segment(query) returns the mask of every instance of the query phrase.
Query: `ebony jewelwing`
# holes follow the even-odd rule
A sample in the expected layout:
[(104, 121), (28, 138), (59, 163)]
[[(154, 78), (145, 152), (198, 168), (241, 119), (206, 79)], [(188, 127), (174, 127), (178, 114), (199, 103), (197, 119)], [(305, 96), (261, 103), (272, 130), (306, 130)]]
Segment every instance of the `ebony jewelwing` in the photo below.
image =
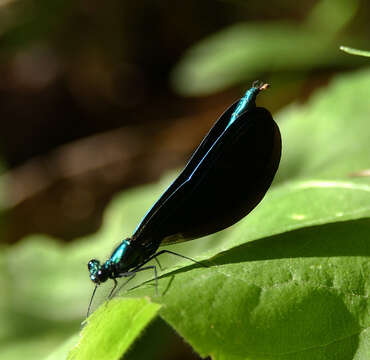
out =
[(160, 245), (166, 245), (202, 237), (222, 230), (232, 225), (247, 215), (261, 201), (271, 184), (279, 165), (281, 154), (281, 138), (279, 129), (268, 110), (255, 105), (255, 98), (261, 90), (267, 89), (269, 85), (256, 81), (243, 97), (230, 106), (219, 118), (190, 158), (184, 169), (147, 213), (139, 224), (131, 237), (124, 240), (117, 246), (108, 260), (102, 264), (96, 259), (89, 260), (88, 267), (91, 280), (96, 284), (89, 304), (88, 313), (98, 285), (109, 279), (114, 280), (114, 286), (110, 293), (110, 297), (117, 285), (117, 278), (126, 277), (130, 280), (140, 271), (152, 269), (157, 283), (157, 271), (155, 265), (145, 266), (148, 262), (164, 253), (169, 253), (196, 262), (196, 261), (183, 255), (166, 250), (157, 251)]

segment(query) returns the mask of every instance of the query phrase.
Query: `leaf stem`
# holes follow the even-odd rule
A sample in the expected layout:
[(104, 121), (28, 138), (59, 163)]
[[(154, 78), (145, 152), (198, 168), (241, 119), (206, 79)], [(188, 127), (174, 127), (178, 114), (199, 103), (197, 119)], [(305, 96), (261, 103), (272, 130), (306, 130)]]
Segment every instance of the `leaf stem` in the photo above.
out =
[(349, 54), (361, 56), (370, 57), (370, 51), (361, 50), (352, 48), (350, 47), (344, 46), (340, 46), (340, 50), (341, 50)]

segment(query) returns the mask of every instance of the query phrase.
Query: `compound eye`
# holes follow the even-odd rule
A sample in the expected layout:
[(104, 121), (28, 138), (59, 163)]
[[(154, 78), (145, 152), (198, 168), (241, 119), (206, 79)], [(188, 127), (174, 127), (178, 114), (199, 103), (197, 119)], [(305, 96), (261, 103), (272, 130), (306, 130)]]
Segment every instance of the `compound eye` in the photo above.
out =
[(97, 269), (99, 267), (100, 263), (98, 260), (94, 259), (93, 259), (89, 261), (88, 264), (88, 270)]

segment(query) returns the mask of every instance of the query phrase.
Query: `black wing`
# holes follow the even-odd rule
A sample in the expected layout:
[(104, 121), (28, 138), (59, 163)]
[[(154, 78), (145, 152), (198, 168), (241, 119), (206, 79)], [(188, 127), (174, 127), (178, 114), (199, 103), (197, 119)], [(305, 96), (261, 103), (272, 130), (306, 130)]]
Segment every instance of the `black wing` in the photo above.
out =
[(281, 152), (281, 141), (279, 129), (268, 111), (263, 108), (253, 108), (240, 115), (236, 121), (225, 131), (224, 130), (237, 103), (235, 103), (223, 114), (195, 152), (183, 171), (157, 202), (142, 221), (131, 240), (147, 243), (158, 244), (172, 243), (204, 236), (224, 229), (232, 225), (248, 214), (262, 199), (273, 179), (279, 164)]
[(231, 116), (239, 102), (240, 98), (224, 112), (205, 136), (200, 144), (193, 153), (182, 171), (161, 196), (153, 205), (146, 214), (138, 226), (133, 238), (138, 237), (139, 233), (144, 229), (153, 216), (162, 206), (173, 193), (188, 179), (190, 175), (195, 169), (201, 160), (206, 154), (212, 145), (222, 133), (227, 125)]

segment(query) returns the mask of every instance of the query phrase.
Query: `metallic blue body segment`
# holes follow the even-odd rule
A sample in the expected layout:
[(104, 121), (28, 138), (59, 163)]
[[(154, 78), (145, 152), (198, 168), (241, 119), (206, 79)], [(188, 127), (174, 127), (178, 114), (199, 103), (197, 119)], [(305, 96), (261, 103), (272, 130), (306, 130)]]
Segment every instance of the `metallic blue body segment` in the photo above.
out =
[(110, 260), (111, 264), (112, 263), (118, 264), (121, 260), (127, 248), (130, 244), (131, 243), (127, 240), (123, 240), (122, 242), (116, 249), (113, 253), (108, 261)]
[(248, 90), (247, 90), (245, 94), (240, 100), (235, 110), (231, 116), (229, 123), (227, 125), (225, 130), (227, 130), (231, 124), (235, 122), (239, 115), (245, 111), (247, 111), (249, 107), (251, 107), (255, 106), (255, 100), (256, 96), (260, 90), (258, 89), (260, 88), (253, 87)]

